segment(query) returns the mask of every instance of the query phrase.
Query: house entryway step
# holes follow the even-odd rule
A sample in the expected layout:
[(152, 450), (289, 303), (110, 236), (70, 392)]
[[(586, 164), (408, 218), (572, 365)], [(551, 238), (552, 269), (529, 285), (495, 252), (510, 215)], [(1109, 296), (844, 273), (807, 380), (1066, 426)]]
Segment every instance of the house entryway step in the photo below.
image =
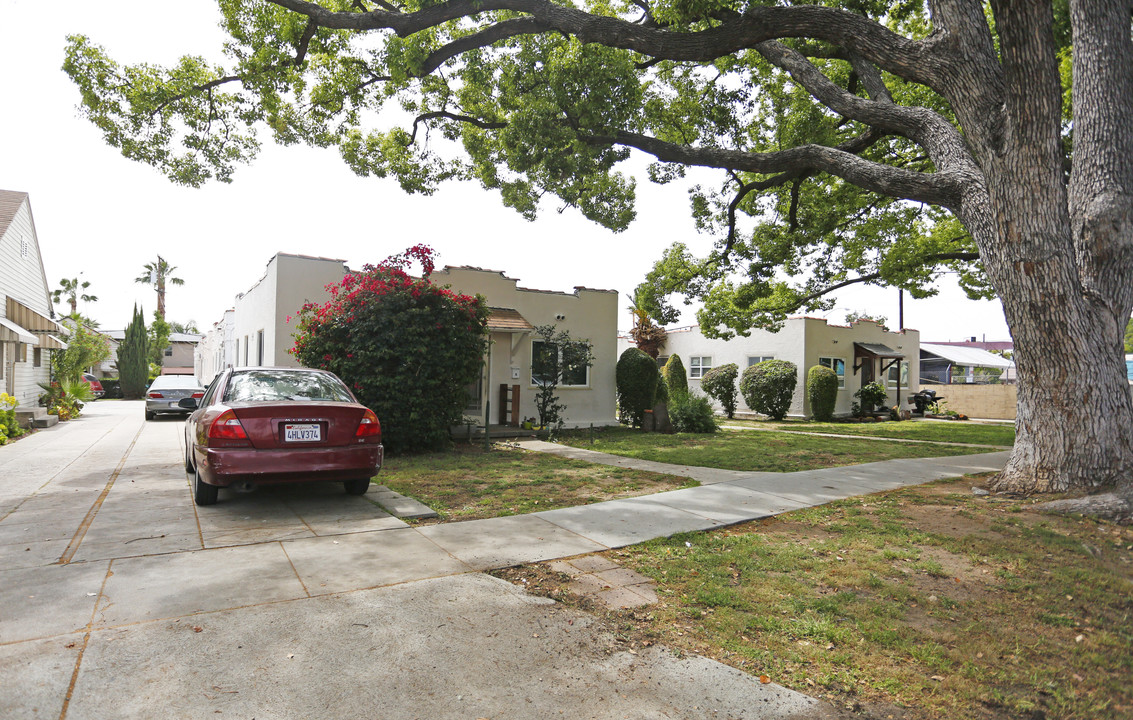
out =
[(58, 416), (48, 414), (45, 408), (37, 407), (20, 406), (15, 408), (17, 423), (24, 428), (47, 428), (56, 425), (59, 421)]
[(399, 518), (417, 519), (434, 518), (438, 517), (437, 513), (429, 507), (418, 501), (395, 492), (384, 486), (373, 487), (367, 497), (391, 514)]

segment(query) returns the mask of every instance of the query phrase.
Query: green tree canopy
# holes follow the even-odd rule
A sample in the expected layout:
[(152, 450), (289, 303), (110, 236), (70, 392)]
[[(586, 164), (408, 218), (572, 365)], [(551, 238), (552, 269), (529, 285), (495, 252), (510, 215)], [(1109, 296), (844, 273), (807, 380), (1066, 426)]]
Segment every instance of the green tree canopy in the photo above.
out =
[[(453, 0), (393, 4), (360, 0), (222, 0), (225, 62), (188, 55), (171, 66), (121, 65), (88, 37), (70, 37), (64, 68), (81, 91), (82, 111), (125, 156), (154, 165), (178, 184), (230, 181), (236, 166), (255, 157), (264, 130), (281, 143), (334, 147), (357, 174), (395, 178), (407, 192), (429, 193), (446, 180), (475, 180), (529, 219), (547, 196), (616, 231), (634, 219), (635, 179), (620, 169), (634, 150), (652, 157), (650, 180), (671, 183), (693, 166), (719, 174), (690, 188), (693, 218), (716, 244), (701, 256), (675, 243), (648, 276), (652, 307), (662, 310), (674, 294), (701, 299), (700, 324), (706, 333), (745, 333), (755, 325), (775, 326), (789, 311), (829, 306), (831, 291), (853, 283), (885, 283), (925, 298), (940, 270), (954, 270), (970, 294), (1001, 297), (1016, 346), (1020, 384), (1018, 445), (996, 487), (1020, 491), (1055, 490), (1119, 482), (1133, 500), (1133, 409), (1116, 345), (1133, 306), (1133, 192), (1133, 41), (1128, 0), (1077, 2), (815, 0), (673, 0), (647, 1)], [(1080, 402), (1086, 395), (1106, 399), (1099, 405)]]

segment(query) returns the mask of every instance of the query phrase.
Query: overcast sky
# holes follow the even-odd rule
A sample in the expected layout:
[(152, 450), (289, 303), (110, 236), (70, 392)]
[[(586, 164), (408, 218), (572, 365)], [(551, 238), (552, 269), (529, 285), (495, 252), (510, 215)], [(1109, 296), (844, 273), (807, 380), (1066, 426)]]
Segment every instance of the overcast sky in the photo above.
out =
[[(81, 33), (104, 46), (116, 61), (167, 63), (186, 53), (220, 59), (219, 11), (210, 0), (148, 1), (0, 0), (0, 189), (28, 191), (50, 288), (80, 274), (100, 300), (79, 308), (110, 330), (124, 327), (136, 302), (145, 308), (148, 320), (156, 305), (155, 292), (133, 280), (160, 252), (186, 284), (167, 290), (167, 319), (193, 322), (206, 331), (262, 274), (272, 254), (284, 252), (340, 258), (353, 267), (379, 260), (422, 242), (438, 250), (441, 264), (470, 265), (502, 271), (529, 288), (569, 291), (578, 286), (622, 291), (622, 303), (666, 247), (679, 239), (699, 253), (711, 247), (711, 238), (696, 233), (689, 212), (685, 186), (659, 187), (639, 178), (637, 221), (617, 235), (549, 202), (536, 222), (528, 223), (477, 184), (447, 185), (432, 197), (406, 196), (393, 181), (353, 176), (333, 150), (275, 146), (263, 135), (264, 147), (256, 163), (239, 169), (232, 184), (213, 183), (199, 190), (175, 186), (150, 167), (128, 161), (103, 142), (95, 127), (77, 116), (78, 92), (61, 70), (66, 34)], [(921, 330), (922, 341), (1009, 338), (1000, 303), (967, 301), (951, 277), (943, 278), (939, 297), (923, 300), (905, 299), (904, 326)], [(897, 327), (897, 290), (858, 288), (842, 292), (826, 319), (841, 323), (847, 310), (885, 316)], [(621, 313), (619, 328), (629, 328), (629, 312)], [(690, 311), (682, 323), (695, 322)]]

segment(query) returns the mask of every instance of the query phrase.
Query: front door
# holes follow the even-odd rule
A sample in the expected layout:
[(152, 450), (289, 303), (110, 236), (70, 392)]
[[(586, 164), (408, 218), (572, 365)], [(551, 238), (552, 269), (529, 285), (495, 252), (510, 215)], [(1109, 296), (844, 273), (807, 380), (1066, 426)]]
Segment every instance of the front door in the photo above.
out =
[(861, 385), (864, 386), (874, 381), (875, 379), (875, 373), (874, 358), (863, 358), (860, 359), (861, 365)]

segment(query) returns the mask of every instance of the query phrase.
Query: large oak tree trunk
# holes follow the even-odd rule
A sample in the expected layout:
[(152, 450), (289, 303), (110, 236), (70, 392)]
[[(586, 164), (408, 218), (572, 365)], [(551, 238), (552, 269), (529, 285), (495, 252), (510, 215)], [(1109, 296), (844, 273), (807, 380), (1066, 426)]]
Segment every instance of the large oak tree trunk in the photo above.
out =
[[(977, 210), (967, 219), (1002, 303), (1014, 342), (1019, 385), (1016, 444), (1008, 464), (993, 484), (997, 490), (1020, 492), (1059, 492), (1115, 485), (1120, 501), (1133, 495), (1133, 407), (1122, 354), (1123, 330), (1133, 304), (1133, 229), (1130, 222), (1131, 161), (1127, 158), (1108, 163), (1116, 148), (1128, 148), (1133, 128), (1133, 108), (1128, 97), (1113, 98), (1129, 91), (1131, 63), (1128, 1), (1074, 3), (1075, 42), (1105, 51), (1074, 53), (1074, 170), (1068, 181), (1064, 173), (1060, 86), (1048, 4), (1000, 0), (992, 3), (999, 24), (1005, 87), (1003, 126), (979, 138), (975, 150), (985, 177), (989, 215)], [(1094, 28), (1108, 36), (1086, 40), (1080, 28)]]

